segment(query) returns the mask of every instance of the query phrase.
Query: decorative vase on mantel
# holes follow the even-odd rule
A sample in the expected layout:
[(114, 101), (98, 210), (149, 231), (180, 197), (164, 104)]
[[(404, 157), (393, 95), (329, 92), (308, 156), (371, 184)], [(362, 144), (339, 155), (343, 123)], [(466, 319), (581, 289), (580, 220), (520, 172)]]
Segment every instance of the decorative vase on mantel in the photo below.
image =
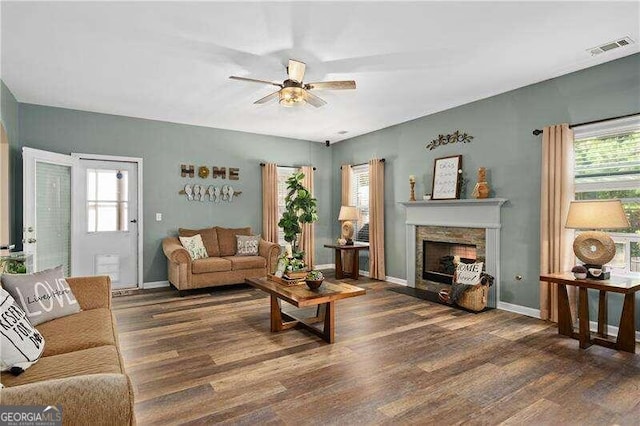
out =
[(477, 199), (489, 198), (490, 188), (486, 180), (486, 168), (480, 167), (478, 170), (478, 180), (473, 191), (472, 196)]

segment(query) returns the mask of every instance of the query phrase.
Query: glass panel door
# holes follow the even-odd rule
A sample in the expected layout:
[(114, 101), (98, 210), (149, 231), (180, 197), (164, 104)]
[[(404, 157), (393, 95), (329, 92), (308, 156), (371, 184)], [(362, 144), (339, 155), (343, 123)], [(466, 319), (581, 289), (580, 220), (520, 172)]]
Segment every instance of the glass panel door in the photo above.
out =
[(34, 272), (62, 265), (66, 276), (71, 275), (71, 239), (73, 223), (73, 218), (71, 204), (71, 193), (72, 171), (74, 161), (71, 156), (28, 148), (24, 147), (23, 152), (23, 247), (25, 252), (33, 256), (33, 266)]

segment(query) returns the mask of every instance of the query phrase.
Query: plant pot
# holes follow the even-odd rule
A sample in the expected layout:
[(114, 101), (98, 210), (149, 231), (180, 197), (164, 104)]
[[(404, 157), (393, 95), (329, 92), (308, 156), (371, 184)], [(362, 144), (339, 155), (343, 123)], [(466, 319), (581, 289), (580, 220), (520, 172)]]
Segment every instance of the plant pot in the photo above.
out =
[(573, 273), (574, 277), (581, 280), (586, 279), (587, 275), (587, 273), (582, 273), (576, 272), (578, 273)]
[(285, 272), (285, 276), (291, 279), (300, 279), (305, 278), (308, 272), (305, 267), (305, 269), (297, 271), (289, 271)]
[(315, 290), (319, 288), (322, 284), (324, 279), (320, 279), (318, 280), (305, 280), (305, 281), (307, 285), (311, 290)]

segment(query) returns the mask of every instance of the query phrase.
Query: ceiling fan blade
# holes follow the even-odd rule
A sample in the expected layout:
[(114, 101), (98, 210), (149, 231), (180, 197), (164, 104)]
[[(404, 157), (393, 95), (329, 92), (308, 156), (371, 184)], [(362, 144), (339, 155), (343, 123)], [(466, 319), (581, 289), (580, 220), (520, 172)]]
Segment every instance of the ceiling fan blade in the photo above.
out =
[(305, 98), (306, 102), (313, 106), (317, 108), (322, 106), (326, 104), (326, 101), (325, 101), (319, 97), (305, 90)]
[(305, 84), (305, 89), (310, 90), (351, 90), (356, 89), (356, 82), (352, 80), (346, 81), (336, 81), (316, 82)]
[(280, 91), (276, 91), (254, 102), (254, 104), (264, 104), (278, 97), (278, 95)]
[(264, 80), (255, 79), (243, 77), (233, 76), (228, 77), (231, 79), (243, 81), (247, 81), (257, 83), (267, 84), (277, 86), (283, 88), (282, 84)]
[(287, 71), (290, 79), (302, 83), (306, 68), (306, 64), (302, 62), (290, 59), (288, 64)]

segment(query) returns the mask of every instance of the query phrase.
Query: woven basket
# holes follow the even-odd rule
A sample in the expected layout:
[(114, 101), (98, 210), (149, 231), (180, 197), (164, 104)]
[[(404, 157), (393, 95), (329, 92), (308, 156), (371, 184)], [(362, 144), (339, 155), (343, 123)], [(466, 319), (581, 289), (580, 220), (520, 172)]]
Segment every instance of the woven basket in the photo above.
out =
[(478, 285), (472, 287), (463, 292), (459, 299), (456, 303), (460, 306), (464, 308), (472, 311), (477, 312), (481, 311), (486, 308), (487, 304), (489, 290), (489, 286), (487, 285), (478, 284)]

